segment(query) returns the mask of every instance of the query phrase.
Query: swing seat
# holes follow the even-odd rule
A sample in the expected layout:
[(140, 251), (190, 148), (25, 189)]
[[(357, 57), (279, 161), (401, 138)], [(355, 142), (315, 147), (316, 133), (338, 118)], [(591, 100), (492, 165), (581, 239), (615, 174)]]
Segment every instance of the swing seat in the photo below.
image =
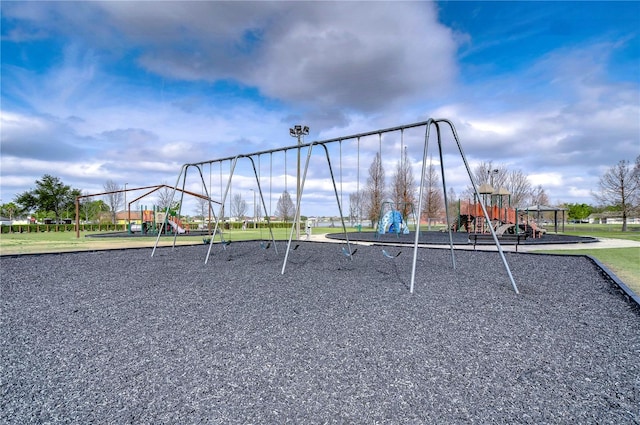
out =
[(344, 246), (342, 249), (343, 256), (344, 255), (348, 257), (352, 257), (357, 251), (357, 249), (356, 249), (350, 253), (349, 252)]
[(397, 258), (402, 252), (403, 251), (399, 251), (396, 255), (392, 255), (387, 252), (386, 250), (382, 249), (382, 252), (385, 257), (393, 259), (393, 258)]

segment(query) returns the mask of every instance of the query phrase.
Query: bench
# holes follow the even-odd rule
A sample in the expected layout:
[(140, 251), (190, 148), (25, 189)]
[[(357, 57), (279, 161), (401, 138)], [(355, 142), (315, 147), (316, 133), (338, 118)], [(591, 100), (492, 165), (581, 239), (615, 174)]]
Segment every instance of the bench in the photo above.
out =
[[(518, 245), (523, 241), (527, 239), (528, 235), (525, 233), (520, 233), (516, 234), (506, 234), (496, 237), (501, 245), (513, 244), (516, 248), (516, 253), (518, 250)], [(473, 242), (474, 250), (476, 249), (476, 244), (494, 244), (495, 242), (491, 234), (468, 234), (469, 243)]]

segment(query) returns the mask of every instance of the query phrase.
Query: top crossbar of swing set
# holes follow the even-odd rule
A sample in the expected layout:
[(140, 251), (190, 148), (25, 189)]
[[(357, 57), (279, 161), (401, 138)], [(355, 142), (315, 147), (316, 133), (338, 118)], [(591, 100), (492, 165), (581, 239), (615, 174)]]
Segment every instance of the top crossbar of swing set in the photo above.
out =
[[(335, 180), (329, 152), (326, 145), (333, 143), (358, 139), (370, 136), (379, 135), (421, 127), (425, 127), (425, 134), (422, 163), (421, 179), (419, 193), (417, 217), (421, 217), (424, 194), (423, 190), (426, 178), (428, 146), (431, 126), (436, 128), (437, 139), (440, 161), (445, 210), (449, 232), (449, 237), (452, 267), (456, 268), (455, 256), (452, 233), (449, 216), (446, 183), (445, 178), (440, 125), (445, 123), (450, 129), (468, 174), (475, 195), (479, 198), (480, 194), (460, 142), (454, 125), (450, 120), (441, 118), (436, 119), (432, 118), (424, 121), (319, 141), (299, 144), (210, 160), (183, 164), (172, 195), (172, 201), (181, 178), (183, 189), (186, 183), (187, 172), (192, 166), (197, 168), (208, 198), (210, 198), (202, 172), (202, 165), (231, 161), (231, 165), (227, 185), (220, 203), (220, 210), (213, 233), (214, 239), (219, 227), (219, 222), (224, 212), (224, 207), (238, 159), (246, 158), (250, 161), (255, 175), (258, 190), (274, 247), (276, 246), (269, 216), (254, 159), (263, 155), (307, 148), (307, 156), (300, 186), (300, 195), (296, 201), (296, 213), (289, 237), (281, 273), (285, 273), (287, 263), (296, 224), (300, 218), (300, 205), (312, 152), (315, 146), (320, 146), (324, 149), (338, 207), (343, 231), (347, 247), (342, 250), (345, 255), (351, 259), (356, 251), (352, 251), (342, 211), (342, 207)], [(499, 241), (494, 229), (490, 226), (489, 228), (515, 294), (519, 292)], [(411, 277), (410, 292), (413, 293), (415, 284), (417, 256), (419, 246), (420, 220), (416, 224)], [(480, 203), (485, 220), (490, 221), (485, 205)], [(208, 261), (213, 244), (212, 237), (205, 260), (205, 265)], [(162, 228), (154, 245), (152, 255), (153, 256), (159, 241)], [(174, 248), (176, 239), (177, 233), (174, 237)]]

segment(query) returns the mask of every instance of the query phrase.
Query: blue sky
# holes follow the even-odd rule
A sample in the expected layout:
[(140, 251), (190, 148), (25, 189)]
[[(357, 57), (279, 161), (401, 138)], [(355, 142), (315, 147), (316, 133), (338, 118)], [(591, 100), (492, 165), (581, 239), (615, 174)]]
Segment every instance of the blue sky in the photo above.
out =
[[(182, 164), (296, 144), (287, 129), (298, 122), (312, 128), (307, 141), (320, 140), (425, 120), (431, 117), (448, 118), (455, 124), (470, 164), (490, 161), (528, 174), (532, 186), (542, 185), (552, 202), (595, 202), (590, 195), (602, 173), (622, 159), (633, 161), (640, 151), (640, 2), (74, 2), (2, 2), (1, 106), (2, 110), (0, 200), (8, 203), (46, 173), (60, 177), (63, 182), (88, 193), (100, 192), (108, 179), (130, 188), (175, 182)], [(375, 138), (361, 141), (359, 173), (356, 143), (345, 143), (331, 152), (335, 163), (341, 162), (344, 198), (362, 185), (379, 141)], [(314, 161), (303, 199), (302, 213), (308, 215), (337, 213), (324, 163)], [(261, 182), (272, 191), (273, 205), (284, 188), (295, 193), (295, 156), (289, 153), (285, 170), (283, 155), (261, 158)], [(469, 181), (452, 146), (445, 150), (446, 181), (460, 194)], [(254, 184), (246, 168), (239, 168), (232, 188), (251, 204)], [(384, 139), (383, 154), (388, 177), (399, 158), (398, 136)], [(418, 176), (422, 145), (420, 134), (407, 134), (404, 141)], [(227, 168), (208, 171), (214, 197), (220, 196), (220, 176)], [(187, 188), (200, 193), (201, 183), (188, 180)], [(196, 209), (186, 205), (186, 213), (194, 214)]]

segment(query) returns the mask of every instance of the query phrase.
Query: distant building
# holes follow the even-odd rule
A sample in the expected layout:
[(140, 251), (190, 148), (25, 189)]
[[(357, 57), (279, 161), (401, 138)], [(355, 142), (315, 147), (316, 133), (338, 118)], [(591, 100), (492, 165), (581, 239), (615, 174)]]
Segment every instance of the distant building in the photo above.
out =
[(130, 214), (126, 211), (120, 211), (116, 213), (116, 224), (125, 224), (129, 221), (135, 224), (141, 223), (142, 214), (141, 211), (135, 210), (130, 210)]
[[(589, 223), (594, 224), (622, 224), (623, 220), (621, 212), (605, 212), (601, 213), (593, 213), (587, 218)], [(627, 224), (640, 224), (640, 217), (627, 217)]]

